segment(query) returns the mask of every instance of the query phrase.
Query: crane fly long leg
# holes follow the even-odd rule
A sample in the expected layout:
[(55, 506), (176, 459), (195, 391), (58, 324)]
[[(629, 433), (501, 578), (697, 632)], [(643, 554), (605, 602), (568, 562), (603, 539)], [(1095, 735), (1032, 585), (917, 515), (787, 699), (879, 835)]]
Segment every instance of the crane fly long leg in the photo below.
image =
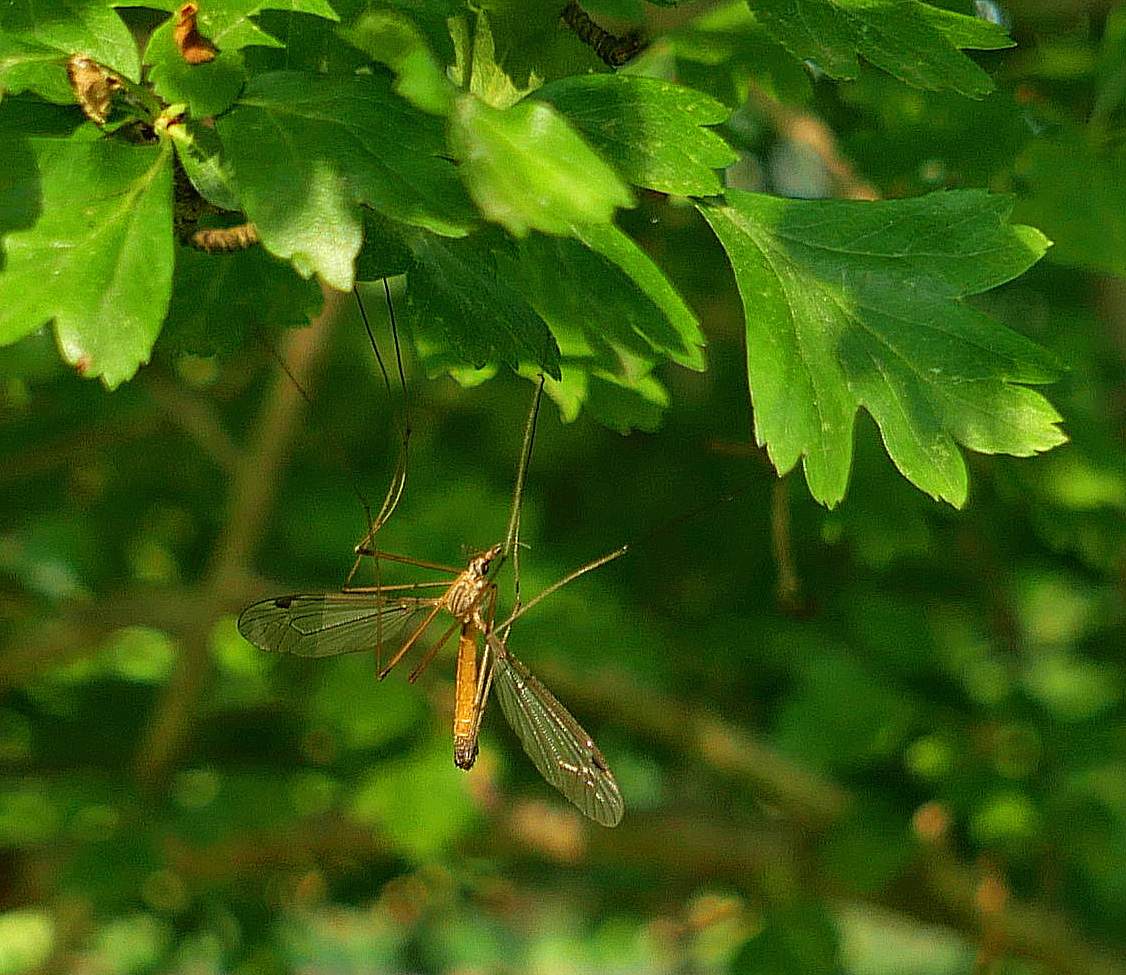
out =
[(455, 620), (447, 629), (440, 638), (425, 655), (409, 676), (409, 682), (414, 683), (418, 677), (432, 661), (458, 627), (459, 623)]
[(382, 561), (389, 561), (409, 565), (420, 568), (444, 572), (454, 575), (459, 574), (464, 570), (438, 563), (433, 563), (411, 557), (389, 553), (367, 548), (365, 544), (370, 539), (366, 536), (363, 541), (356, 546), (355, 550), (356, 554), (373, 558)]
[[(455, 622), (468, 622), (479, 613), (478, 607), (490, 588), (495, 588), (488, 580), (489, 567), (500, 552), (500, 545), (479, 553), (470, 559), (468, 566), (450, 583), (444, 594), (437, 599), (433, 610), (408, 639), (380, 673), (381, 679), (400, 661), (428, 627), (439, 610), (443, 609), (455, 618)], [(437, 645), (412, 674), (412, 681), (430, 661), (456, 628), (456, 623), (446, 631)]]
[(487, 646), (492, 654), (492, 674), (502, 711), (541, 775), (592, 820), (606, 826), (615, 826), (622, 819), (624, 804), (620, 790), (602, 754), (590, 736), (555, 697), (518, 659), (511, 655), (495, 633), (490, 628), (485, 634)]
[(475, 743), (479, 733), (485, 709), (493, 680), (493, 656), (487, 640), (482, 650), (481, 660), (477, 673), (477, 683), (473, 707), (473, 721), (471, 733)]
[(385, 603), (386, 593), (414, 589), (411, 585), (351, 587), (338, 594), (285, 596), (261, 601), (248, 608), (239, 619), (239, 630), (248, 640), (263, 649), (306, 656), (327, 656), (373, 648), (380, 651), (393, 634), (410, 633), (378, 674), (381, 680), (395, 667), (427, 631), (440, 611), (447, 611), (455, 620), (414, 669), (409, 679), (413, 682), (442, 648), (460, 624), (481, 630), (481, 602), (490, 600), (490, 618), (495, 608), (495, 585), (489, 581), (489, 567), (502, 550), (499, 545), (475, 555), (438, 596), (429, 598), (400, 596)]
[[(345, 583), (345, 589), (350, 585), (365, 555), (375, 555), (374, 538), (396, 509), (405, 489), (409, 463), (409, 446), (412, 430), (410, 416), (410, 408), (394, 309), (389, 285), (385, 276), (383, 281), (396, 357), (399, 382), (402, 390), (401, 445), (399, 457), (389, 486), (378, 513), (373, 520), (365, 500), (364, 507), (368, 517), (368, 529), (362, 541), (355, 546), (356, 559)], [(383, 379), (389, 401), (393, 401), (390, 377), (378, 348), (364, 305), (357, 288), (353, 287), (362, 320)], [(376, 566), (376, 582), (379, 583), (377, 561)]]
[(430, 611), (384, 667), (379, 672), (379, 679), (384, 679), (391, 670), (406, 654), (422, 635), (443, 607), (444, 596), (435, 601)]
[[(447, 595), (451, 588), (465, 572), (461, 570), (404, 556), (383, 552), (367, 547), (378, 525), (355, 547), (357, 559), (345, 583), (343, 591), (369, 593), (378, 601), (387, 594), (439, 588), (443, 590), (442, 596), (436, 597), (439, 601)], [(449, 573), (455, 577), (454, 583), (449, 580), (395, 584), (381, 584), (380, 565), (384, 560), (424, 569)], [(353, 585), (352, 581), (365, 555), (373, 559), (376, 585)], [(406, 651), (414, 644), (409, 640), (407, 645), (385, 666), (377, 655), (378, 679), (384, 679)], [(381, 624), (377, 624), (377, 631), (375, 645), (382, 648), (386, 642), (382, 633)], [(428, 623), (421, 626), (424, 631)]]

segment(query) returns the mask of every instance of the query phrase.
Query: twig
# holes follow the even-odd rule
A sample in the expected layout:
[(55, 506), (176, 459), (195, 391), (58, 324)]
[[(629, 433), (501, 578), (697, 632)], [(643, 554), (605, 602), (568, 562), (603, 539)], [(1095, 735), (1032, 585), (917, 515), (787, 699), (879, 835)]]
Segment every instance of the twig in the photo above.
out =
[[(1039, 962), (1058, 975), (1122, 975), (1126, 970), (1126, 958), (1115, 956), (1083, 938), (1080, 925), (1061, 911), (1009, 898), (1002, 916), (991, 919), (1003, 929), (1005, 954)], [(980, 935), (983, 919), (978, 897), (981, 878), (974, 869), (960, 864), (949, 854), (937, 852), (920, 858), (913, 871), (894, 887), (884, 891), (880, 899), (884, 905), (922, 920), (944, 922), (975, 939)]]
[(229, 473), (235, 469), (241, 452), (229, 435), (215, 409), (207, 402), (174, 383), (167, 377), (150, 368), (144, 375), (145, 385), (154, 402), (162, 409), (163, 413), (192, 437), (212, 458), (225, 471)]
[[(236, 464), (230, 488), (230, 514), (217, 542), (201, 590), (197, 621), (180, 633), (181, 649), (172, 678), (165, 686), (155, 712), (139, 743), (134, 763), (135, 776), (143, 789), (161, 790), (191, 735), (196, 716), (212, 677), (207, 640), (212, 624), (227, 605), (226, 591), (244, 581), (252, 558), (260, 543), (274, 502), (281, 470), (300, 421), (303, 398), (288, 377), (279, 375), (264, 403), (253, 442)], [(328, 336), (339, 315), (343, 296), (326, 288), (322, 314), (306, 329), (292, 330), (283, 352), (293, 376), (308, 389), (328, 346)]]
[(789, 474), (776, 480), (772, 486), (771, 511), (771, 549), (777, 572), (776, 589), (777, 601), (784, 613), (795, 614), (801, 607), (801, 582), (797, 570), (792, 544), (789, 499)]
[(804, 109), (781, 102), (753, 82), (750, 87), (750, 99), (760, 113), (768, 119), (777, 132), (796, 144), (806, 147), (819, 156), (826, 170), (833, 178), (840, 198), (858, 200), (876, 200), (880, 198), (878, 190), (855, 173), (851, 163), (839, 150), (836, 137), (824, 120)]
[(578, 681), (558, 668), (544, 663), (536, 667), (548, 676), (550, 685), (569, 701), (595, 713), (613, 715), (615, 721), (640, 739), (680, 755), (687, 765), (706, 767), (721, 775), (738, 780), (807, 831), (821, 831), (838, 822), (848, 809), (852, 798), (837, 785), (803, 768), (755, 739), (747, 731), (707, 711), (671, 703), (667, 698), (645, 693), (627, 679), (600, 673), (597, 680)]

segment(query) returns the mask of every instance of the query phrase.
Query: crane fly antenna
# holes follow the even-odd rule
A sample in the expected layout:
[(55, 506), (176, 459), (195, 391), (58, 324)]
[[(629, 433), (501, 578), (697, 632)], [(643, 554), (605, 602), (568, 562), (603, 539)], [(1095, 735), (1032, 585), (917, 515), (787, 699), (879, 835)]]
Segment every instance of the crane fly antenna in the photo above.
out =
[[(400, 425), (401, 442), (398, 460), (387, 491), (377, 515), (372, 519), (370, 508), (366, 508), (367, 520), (364, 537), (354, 546), (355, 560), (345, 582), (345, 590), (350, 587), (366, 556), (372, 559), (376, 593), (383, 589), (380, 563), (383, 556), (375, 545), (375, 536), (395, 511), (404, 491), (408, 472), (409, 444), (411, 433), (410, 405), (395, 314), (388, 281), (384, 276), (383, 282), (396, 358), (396, 366), (402, 392), (401, 421)], [(356, 297), (362, 320), (386, 388), (389, 402), (394, 402), (390, 378), (357, 287), (352, 289)], [(376, 646), (383, 647), (382, 615), (377, 617)], [(386, 674), (377, 651), (376, 659), (382, 675)]]
[(496, 629), (507, 631), (516, 620), (526, 612), (541, 602), (578, 578), (616, 559), (630, 551), (633, 545), (626, 544), (574, 570), (536, 595), (527, 603), (521, 606), (516, 606), (513, 611)]

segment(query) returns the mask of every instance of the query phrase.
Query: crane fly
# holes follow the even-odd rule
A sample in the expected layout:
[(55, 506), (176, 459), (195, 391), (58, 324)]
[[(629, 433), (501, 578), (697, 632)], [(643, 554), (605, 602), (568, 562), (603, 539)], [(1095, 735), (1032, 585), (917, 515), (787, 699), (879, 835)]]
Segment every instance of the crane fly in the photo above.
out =
[[(470, 769), (476, 757), (478, 732), (491, 686), (495, 685), (502, 712), (541, 775), (595, 822), (608, 826), (617, 825), (625, 809), (619, 788), (594, 740), (558, 700), (509, 650), (501, 634), (523, 610), (519, 610), (498, 627), (493, 624), (497, 586), (488, 573), (503, 548), (498, 545), (474, 555), (460, 573), (435, 596), (403, 595), (433, 584), (354, 586), (337, 593), (275, 597), (251, 605), (239, 618), (238, 627), (243, 636), (261, 649), (311, 658), (398, 647), (378, 675), (383, 679), (419, 641), (443, 611), (452, 621), (409, 676), (414, 681), (455, 632), (459, 633), (454, 723), (455, 765)], [(605, 557), (562, 580), (526, 605), (524, 610), (578, 575), (610, 559)], [(379, 553), (378, 558), (413, 563), (404, 557)]]
[[(510, 553), (517, 562), (520, 505), (543, 387), (542, 379), (536, 389), (527, 418), (505, 542), (473, 555), (463, 571), (377, 550), (374, 537), (396, 507), (405, 484), (407, 428), (400, 462), (382, 507), (355, 550), (356, 560), (340, 593), (291, 595), (261, 600), (245, 610), (238, 620), (239, 633), (260, 649), (306, 657), (323, 657), (374, 650), (381, 661), (386, 650), (392, 653), (378, 673), (381, 680), (411, 651), (442, 613), (453, 619), (409, 675), (413, 683), (453, 635), (458, 632), (453, 730), (455, 764), (462, 769), (471, 769), (477, 756), (479, 731), (490, 689), (495, 684), (502, 711), (540, 774), (591, 819), (605, 826), (616, 826), (624, 813), (624, 803), (616, 781), (591, 737), (546, 687), (507, 648), (508, 629), (519, 615), (574, 579), (625, 552), (626, 546), (573, 572), (521, 607), (517, 571), (516, 608), (499, 626), (494, 624), (497, 584), (490, 574)], [(380, 565), (385, 560), (453, 574), (446, 581), (383, 585), (379, 579)], [(375, 585), (352, 584), (365, 557), (374, 560)]]

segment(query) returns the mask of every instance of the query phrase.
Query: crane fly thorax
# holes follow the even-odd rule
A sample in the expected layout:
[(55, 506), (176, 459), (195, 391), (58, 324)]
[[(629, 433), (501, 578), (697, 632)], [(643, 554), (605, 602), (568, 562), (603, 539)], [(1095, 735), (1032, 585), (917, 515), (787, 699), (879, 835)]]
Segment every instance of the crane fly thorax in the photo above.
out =
[(458, 577), (445, 595), (445, 607), (451, 615), (463, 622), (471, 622), (475, 609), (487, 584), (484, 579), (476, 579), (466, 571)]
[(482, 595), (489, 585), (487, 577), (492, 560), (499, 554), (501, 546), (497, 545), (486, 551), (477, 554), (470, 561), (466, 570), (460, 574), (447, 591), (444, 598), (445, 608), (456, 618), (464, 623), (472, 622), (478, 616), (477, 611)]

